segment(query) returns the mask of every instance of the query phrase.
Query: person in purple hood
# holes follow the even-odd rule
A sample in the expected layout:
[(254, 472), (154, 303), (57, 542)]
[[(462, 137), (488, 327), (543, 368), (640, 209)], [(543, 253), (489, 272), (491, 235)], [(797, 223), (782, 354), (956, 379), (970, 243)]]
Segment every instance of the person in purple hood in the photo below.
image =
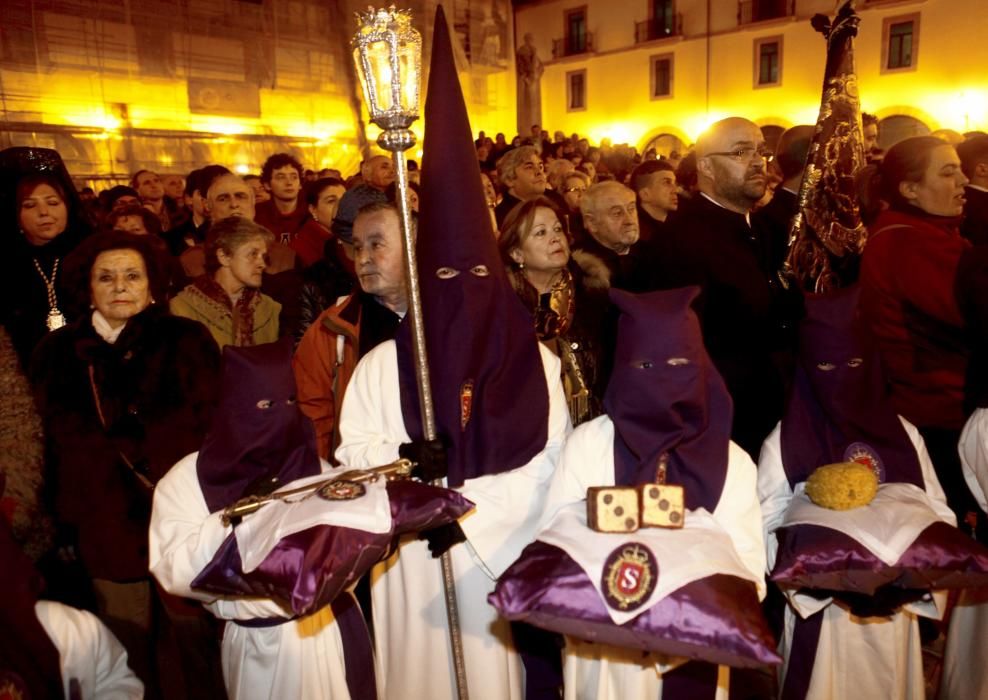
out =
[[(799, 328), (799, 348), (793, 384), (781, 421), (763, 444), (759, 463), (758, 490), (762, 505), (769, 570), (775, 565), (779, 544), (776, 531), (785, 525), (790, 502), (803, 491), (799, 487), (821, 465), (855, 461), (873, 468), (880, 485), (907, 484), (918, 487), (936, 518), (953, 525), (955, 521), (918, 430), (892, 409), (875, 346), (867, 342), (858, 314), (859, 289), (852, 287), (827, 296), (811, 296), (806, 303), (806, 315)], [(920, 700), (926, 696), (918, 616), (941, 618), (946, 598), (941, 592), (902, 606), (890, 598), (845, 597), (840, 600), (810, 592), (788, 590), (781, 650), (785, 661), (781, 669), (782, 697), (828, 700), (881, 697)]]
[(234, 529), (222, 521), (222, 510), (247, 495), (265, 495), (293, 481), (334, 469), (317, 455), (314, 428), (295, 403), (295, 382), (291, 367), (291, 343), (287, 338), (277, 343), (240, 348), (228, 346), (224, 351), (221, 401), (201, 450), (184, 458), (159, 482), (155, 492), (150, 531), (150, 569), (162, 587), (172, 594), (199, 600), (218, 618), (228, 621), (222, 640), (222, 667), (227, 691), (231, 699), (308, 700), (372, 700), (376, 695), (369, 638), (354, 597), (347, 591), (313, 614), (298, 618), (273, 598), (216, 596), (190, 586)]
[[(589, 487), (637, 485), (659, 481), (659, 465), (665, 465), (665, 482), (684, 487), (687, 523), (712, 517), (712, 526), (726, 534), (747, 579), (753, 582), (760, 598), (764, 595), (764, 552), (754, 464), (746, 452), (730, 439), (732, 403), (726, 387), (704, 348), (699, 321), (691, 306), (699, 291), (694, 287), (636, 295), (612, 289), (609, 296), (619, 311), (613, 371), (603, 399), (604, 415), (577, 427), (569, 438), (551, 484), (544, 522), (549, 523), (562, 508), (585, 499)], [(631, 700), (650, 698), (727, 699), (729, 689), (729, 668), (695, 660), (677, 667), (661, 656), (567, 637), (564, 655), (564, 686), (566, 699)], [(659, 561), (660, 569), (671, 571), (675, 562)]]
[(395, 340), (382, 343), (361, 359), (347, 388), (340, 417), (341, 443), (335, 455), (340, 462), (360, 469), (408, 455), (421, 464), (417, 473), (424, 481), (442, 478), (476, 505), (475, 510), (452, 525), (427, 534), (429, 544), (411, 539), (402, 540), (395, 555), (372, 571), (371, 590), (377, 656), (382, 697), (443, 699), (456, 697), (439, 563), (430, 557), (449, 549), (454, 571), (470, 697), (511, 700), (522, 697), (523, 674), (508, 625), (485, 600), (497, 578), (531, 540), (542, 509), (546, 486), (569, 425), (557, 358), (538, 344), (529, 316), (510, 285), (496, 247), (442, 8), (437, 12), (427, 101), (417, 251), (425, 333), (437, 428), (443, 445), (423, 441), (409, 324), (405, 319)]

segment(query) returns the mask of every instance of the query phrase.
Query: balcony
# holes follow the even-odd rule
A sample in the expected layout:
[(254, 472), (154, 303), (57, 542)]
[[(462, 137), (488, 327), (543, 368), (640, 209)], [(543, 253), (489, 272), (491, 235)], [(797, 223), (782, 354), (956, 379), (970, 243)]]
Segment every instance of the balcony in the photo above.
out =
[(738, 22), (739, 26), (775, 19), (795, 16), (795, 0), (738, 0)]
[(655, 18), (635, 23), (635, 43), (637, 44), (670, 37), (682, 35), (682, 13), (677, 13), (670, 18)]
[(590, 53), (594, 51), (594, 34), (589, 32), (579, 35), (573, 35), (558, 39), (553, 39), (552, 54), (553, 59), (557, 59), (586, 53)]

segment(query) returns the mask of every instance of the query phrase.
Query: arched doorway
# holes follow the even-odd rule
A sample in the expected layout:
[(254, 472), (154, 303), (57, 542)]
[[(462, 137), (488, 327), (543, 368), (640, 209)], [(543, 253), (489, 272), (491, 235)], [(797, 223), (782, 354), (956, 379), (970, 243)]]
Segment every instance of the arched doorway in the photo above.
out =
[(879, 120), (879, 147), (886, 150), (900, 141), (910, 137), (930, 135), (930, 128), (920, 120), (912, 116), (897, 114)]
[(649, 148), (654, 148), (658, 157), (668, 159), (673, 152), (678, 152), (680, 157), (686, 154), (686, 145), (681, 139), (674, 135), (669, 133), (661, 133), (647, 142), (641, 153), (647, 152)]

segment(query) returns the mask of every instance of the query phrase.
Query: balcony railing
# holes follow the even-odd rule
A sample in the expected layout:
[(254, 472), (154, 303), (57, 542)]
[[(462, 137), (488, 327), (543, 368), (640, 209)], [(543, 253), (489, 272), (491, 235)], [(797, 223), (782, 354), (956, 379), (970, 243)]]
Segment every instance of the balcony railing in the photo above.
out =
[(636, 44), (669, 37), (682, 35), (682, 13), (676, 13), (669, 21), (664, 18), (655, 18), (635, 23), (635, 42)]
[(773, 19), (795, 16), (795, 0), (738, 0), (738, 25), (744, 25)]
[(594, 35), (590, 31), (582, 35), (575, 35), (553, 40), (552, 55), (554, 59), (562, 58), (568, 56), (577, 55), (594, 51)]

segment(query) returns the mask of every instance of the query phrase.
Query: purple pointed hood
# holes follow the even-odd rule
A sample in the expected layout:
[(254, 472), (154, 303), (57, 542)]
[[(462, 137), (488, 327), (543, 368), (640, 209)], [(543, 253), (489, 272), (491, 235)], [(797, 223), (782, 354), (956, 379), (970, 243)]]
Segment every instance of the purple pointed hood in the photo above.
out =
[(781, 437), (783, 464), (790, 483), (794, 485), (805, 480), (818, 466), (845, 461), (860, 461), (875, 469), (880, 481), (907, 482), (923, 487), (924, 483), (916, 451), (890, 403), (877, 351), (861, 328), (857, 312), (860, 287), (854, 286), (828, 295), (807, 295), (805, 317), (800, 324), (798, 356), (792, 389), (783, 415)]
[(685, 486), (686, 506), (691, 509), (703, 507), (712, 513), (720, 498), (726, 478), (732, 416), (732, 402), (724, 383), (706, 352), (698, 319), (691, 306), (699, 292), (697, 286), (637, 295), (614, 289), (610, 290), (610, 299), (620, 309), (613, 370), (604, 398), (604, 410), (615, 425), (615, 484), (628, 485), (655, 481), (658, 462), (664, 453), (668, 454), (667, 483)]
[(224, 347), (220, 400), (209, 432), (198, 455), (197, 472), (201, 488), (210, 512), (222, 509), (249, 493), (268, 492), (290, 481), (319, 473), (321, 468), (312, 424), (295, 403), (296, 387), (291, 365), (292, 346), (289, 338), (278, 342), (249, 347)]
[[(525, 465), (544, 448), (548, 438), (549, 397), (538, 347), (529, 315), (512, 289), (499, 257), (484, 194), (469, 121), (455, 66), (446, 19), (441, 5), (437, 10), (426, 104), (418, 234), (416, 245), (426, 341), (438, 433), (450, 443), (448, 483), (454, 487), (473, 477), (503, 472)], [(403, 415), (409, 435), (417, 439), (423, 436), (414, 368), (410, 325), (406, 321), (399, 330), (397, 341)]]

